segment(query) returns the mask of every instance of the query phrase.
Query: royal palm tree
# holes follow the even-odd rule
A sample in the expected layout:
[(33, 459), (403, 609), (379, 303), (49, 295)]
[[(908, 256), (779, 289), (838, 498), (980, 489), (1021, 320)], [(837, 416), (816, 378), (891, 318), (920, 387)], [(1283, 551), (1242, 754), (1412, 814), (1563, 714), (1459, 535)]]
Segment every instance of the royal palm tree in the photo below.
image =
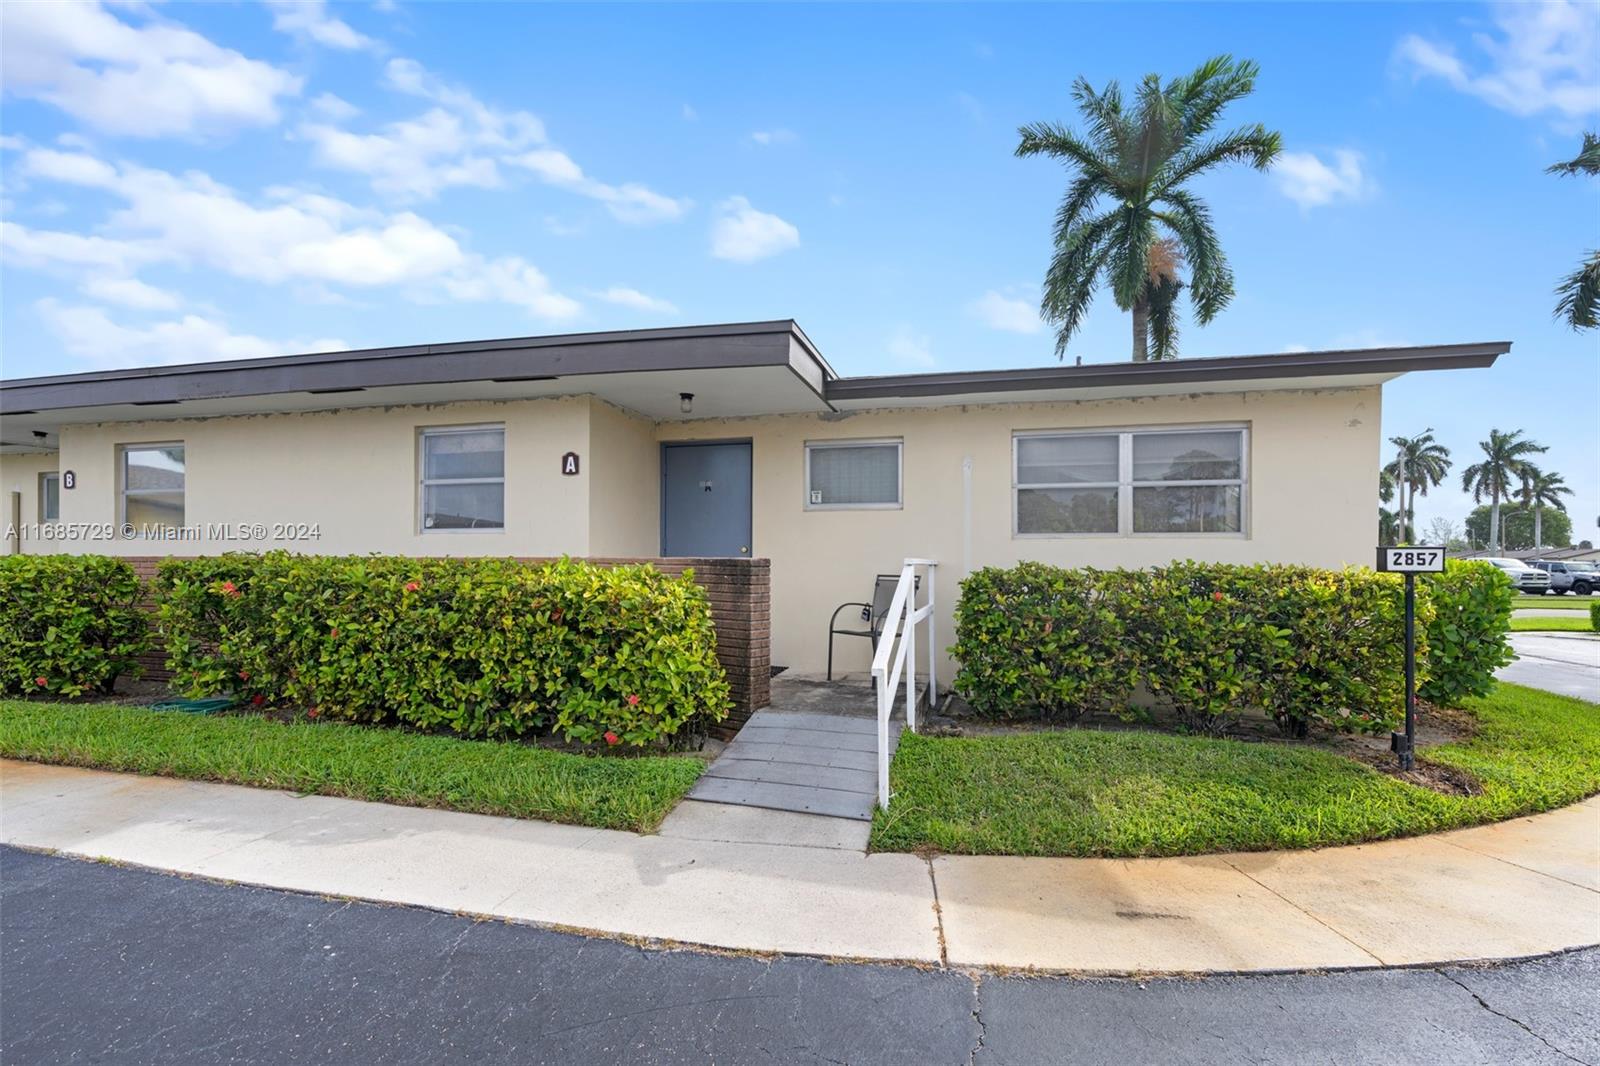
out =
[[(1057, 327), (1057, 354), (1061, 357), (1090, 306), (1096, 284), (1105, 280), (1119, 308), (1133, 313), (1133, 360), (1146, 361), (1150, 353), (1152, 248), (1163, 234), (1175, 241), (1191, 271), (1187, 286), (1196, 321), (1206, 325), (1234, 295), (1233, 279), (1207, 206), (1184, 186), (1201, 173), (1228, 162), (1242, 162), (1264, 172), (1281, 151), (1281, 135), (1259, 124), (1208, 137), (1228, 104), (1250, 94), (1259, 71), (1257, 64), (1223, 55), (1208, 60), (1191, 73), (1162, 83), (1158, 75), (1148, 74), (1139, 84), (1128, 107), (1117, 81), (1098, 92), (1081, 76), (1071, 90), (1086, 127), (1081, 135), (1057, 123), (1037, 122), (1020, 128), (1017, 156), (1047, 155), (1064, 161), (1075, 173), (1055, 218), (1053, 256), (1045, 279), (1041, 315)], [(1103, 200), (1111, 201), (1104, 211), (1097, 210)]]
[(1427, 495), (1429, 488), (1441, 484), (1452, 464), (1449, 450), (1435, 440), (1430, 427), (1417, 437), (1394, 436), (1389, 442), (1397, 448), (1396, 457), (1384, 469), (1396, 486), (1399, 496), (1398, 506), (1399, 542), (1406, 543), (1415, 536), (1414, 521), (1414, 499), (1416, 494)]
[[(1575, 330), (1591, 329), (1600, 324), (1600, 250), (1592, 250), (1587, 260), (1575, 271), (1561, 281), (1556, 290), (1558, 297), (1556, 316)], [(1600, 136), (1585, 132), (1581, 151), (1574, 159), (1549, 166), (1547, 172), (1565, 176), (1585, 175), (1592, 176), (1600, 175)]]
[(1531, 464), (1525, 464), (1524, 475), (1517, 497), (1524, 506), (1531, 509), (1534, 517), (1534, 549), (1542, 548), (1542, 511), (1544, 506), (1551, 506), (1565, 513), (1566, 507), (1560, 496), (1572, 494), (1572, 489), (1565, 484), (1564, 479), (1559, 473), (1543, 471)]
[(1529, 456), (1547, 451), (1546, 447), (1524, 437), (1521, 430), (1504, 433), (1492, 428), (1489, 439), (1479, 442), (1485, 458), (1463, 470), (1462, 490), (1472, 494), (1475, 503), (1482, 503), (1485, 496), (1490, 497), (1489, 550), (1496, 553), (1500, 547), (1500, 507), (1502, 499), (1509, 499), (1523, 480), (1526, 468), (1530, 465)]
[(1396, 514), (1381, 505), (1391, 502), (1395, 495), (1395, 481), (1387, 470), (1381, 470), (1379, 477), (1379, 490), (1380, 506), (1378, 510), (1378, 533), (1380, 545), (1393, 545), (1398, 542)]

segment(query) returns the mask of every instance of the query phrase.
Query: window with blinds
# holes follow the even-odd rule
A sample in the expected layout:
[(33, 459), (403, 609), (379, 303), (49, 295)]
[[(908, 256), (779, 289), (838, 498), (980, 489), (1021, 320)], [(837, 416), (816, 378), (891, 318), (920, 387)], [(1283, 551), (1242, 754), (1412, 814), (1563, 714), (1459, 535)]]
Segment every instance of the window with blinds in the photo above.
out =
[(806, 459), (807, 509), (852, 509), (897, 508), (902, 506), (902, 442), (897, 440), (807, 442), (805, 451)]

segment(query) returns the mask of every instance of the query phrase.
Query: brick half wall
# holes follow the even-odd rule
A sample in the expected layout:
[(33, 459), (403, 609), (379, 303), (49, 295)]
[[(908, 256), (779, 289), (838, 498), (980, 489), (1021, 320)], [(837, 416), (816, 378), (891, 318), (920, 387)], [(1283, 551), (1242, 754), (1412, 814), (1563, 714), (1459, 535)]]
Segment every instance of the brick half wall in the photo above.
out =
[[(735, 707), (724, 722), (712, 729), (713, 734), (725, 739), (737, 732), (753, 711), (766, 706), (770, 699), (771, 603), (769, 559), (703, 558), (593, 558), (583, 560), (598, 565), (649, 564), (674, 577), (692, 570), (694, 582), (706, 590), (717, 635), (717, 656), (727, 675)], [(156, 569), (165, 557), (125, 557), (146, 584), (154, 580)], [(162, 652), (158, 651), (142, 659), (146, 678), (161, 680), (170, 677)], [(547, 562), (545, 558), (523, 558), (518, 561), (533, 563)]]

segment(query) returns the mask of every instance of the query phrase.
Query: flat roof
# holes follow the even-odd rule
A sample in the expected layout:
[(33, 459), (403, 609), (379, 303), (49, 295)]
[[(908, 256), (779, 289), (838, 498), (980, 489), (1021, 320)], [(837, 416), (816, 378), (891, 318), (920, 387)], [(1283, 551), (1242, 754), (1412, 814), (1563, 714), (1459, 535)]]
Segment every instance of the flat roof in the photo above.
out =
[[(1265, 389), (1352, 387), (1377, 384), (1407, 372), (1491, 366), (1512, 344), (1493, 342), (1048, 366), (1019, 369), (840, 377), (793, 320), (768, 321), (454, 342), (136, 368), (0, 380), (0, 415), (8, 421), (6, 437), (53, 432), (60, 424), (152, 420), (397, 404), (419, 404), (591, 394), (658, 420), (988, 402), (1023, 402)], [(696, 394), (691, 413), (680, 412), (679, 392)], [(41, 445), (4, 439), (7, 449)]]

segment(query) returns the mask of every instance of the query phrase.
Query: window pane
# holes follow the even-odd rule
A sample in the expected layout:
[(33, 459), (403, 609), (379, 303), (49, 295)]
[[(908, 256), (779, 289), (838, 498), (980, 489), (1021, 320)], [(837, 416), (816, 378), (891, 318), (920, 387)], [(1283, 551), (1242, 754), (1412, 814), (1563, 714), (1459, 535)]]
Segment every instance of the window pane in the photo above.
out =
[(54, 474), (41, 476), (40, 493), (41, 521), (51, 522), (59, 520), (59, 476)]
[(482, 484), (424, 486), (423, 529), (462, 529), (477, 528), (498, 529), (504, 527), (504, 485), (496, 483)]
[(181, 492), (185, 486), (185, 468), (184, 449), (182, 445), (155, 448), (128, 448), (124, 450), (125, 473), (124, 487), (133, 490), (157, 490)]
[(1118, 529), (1118, 490), (1111, 488), (1088, 489), (1017, 489), (1017, 510), (1018, 532), (1026, 534), (1093, 533), (1116, 533)]
[(1133, 480), (1137, 482), (1234, 479), (1240, 477), (1242, 434), (1236, 430), (1135, 434), (1133, 438)]
[(1017, 481), (1019, 485), (1030, 484), (1117, 482), (1118, 478), (1118, 437), (1114, 435), (1101, 436), (1017, 437)]
[(1237, 486), (1171, 486), (1133, 489), (1133, 530), (1139, 533), (1234, 533), (1242, 530), (1241, 489)]
[(498, 478), (504, 476), (504, 430), (499, 428), (478, 431), (424, 434), (424, 478), (429, 480), (464, 478)]
[(142, 535), (158, 529), (181, 526), (184, 522), (184, 497), (182, 493), (160, 492), (125, 496), (124, 522), (133, 526), (135, 535)]
[(816, 447), (810, 449), (810, 503), (826, 505), (896, 504), (900, 502), (899, 479), (899, 448), (895, 445), (864, 445), (860, 446)]

